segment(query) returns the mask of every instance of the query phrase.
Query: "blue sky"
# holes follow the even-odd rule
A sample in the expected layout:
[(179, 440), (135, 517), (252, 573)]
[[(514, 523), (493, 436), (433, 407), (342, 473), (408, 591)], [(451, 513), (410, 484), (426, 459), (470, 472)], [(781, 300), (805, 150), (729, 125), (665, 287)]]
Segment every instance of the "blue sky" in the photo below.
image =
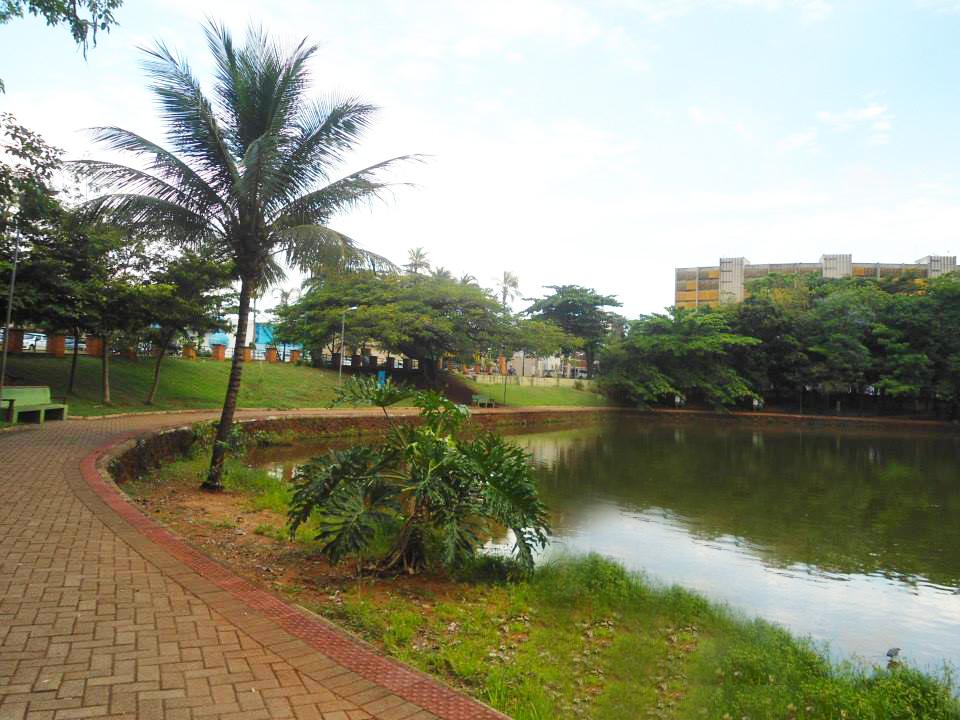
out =
[(960, 0), (524, 0), (479, 2), (372, 0), (257, 2), (250, 0), (130, 0), (117, 14), (120, 24), (83, 61), (63, 29), (48, 29), (32, 18), (0, 26), (0, 75), (8, 86), (0, 104), (75, 156), (102, 156), (79, 130), (111, 123), (162, 139), (138, 65), (138, 46), (162, 39), (185, 54), (202, 76), (209, 68), (199, 23), (209, 14), (241, 33), (251, 19), (290, 41), (306, 34), (322, 45), (315, 67), (315, 91), (359, 95), (383, 108), (363, 147), (345, 169), (401, 153), (430, 153), (428, 162), (397, 171), (396, 179), (417, 183), (381, 205), (343, 217), (334, 224), (372, 249), (402, 261), (408, 248), (422, 244), (433, 262), (459, 274), (469, 271), (489, 286), (504, 269), (518, 273), (525, 296), (538, 295), (545, 284), (578, 283), (621, 296), (628, 315), (657, 310), (672, 302), (673, 268), (742, 255), (755, 262), (814, 261), (823, 253), (851, 252), (858, 261), (910, 262), (923, 255), (960, 252), (960, 94), (956, 91), (960, 54)]

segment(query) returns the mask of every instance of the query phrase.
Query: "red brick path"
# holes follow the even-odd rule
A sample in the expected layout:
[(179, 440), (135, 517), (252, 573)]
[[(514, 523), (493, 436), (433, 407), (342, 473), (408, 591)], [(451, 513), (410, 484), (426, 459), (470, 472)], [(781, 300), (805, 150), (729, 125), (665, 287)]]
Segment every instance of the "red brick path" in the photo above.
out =
[(42, 428), (0, 434), (0, 720), (92, 718), (236, 719), (397, 720), (492, 720), (505, 717), (398, 663), (380, 656), (365, 645), (255, 587), (186, 545), (124, 500), (115, 487), (101, 478), (95, 463), (98, 451), (134, 434), (202, 418), (146, 415), (97, 421), (50, 422)]

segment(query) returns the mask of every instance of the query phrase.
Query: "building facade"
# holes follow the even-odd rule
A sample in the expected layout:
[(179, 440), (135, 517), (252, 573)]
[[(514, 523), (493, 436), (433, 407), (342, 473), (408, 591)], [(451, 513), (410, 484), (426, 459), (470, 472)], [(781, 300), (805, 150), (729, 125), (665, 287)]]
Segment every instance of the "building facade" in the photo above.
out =
[(675, 306), (685, 308), (742, 302), (746, 296), (746, 286), (750, 281), (772, 274), (816, 273), (826, 278), (860, 277), (876, 279), (894, 277), (907, 272), (914, 273), (921, 277), (935, 277), (957, 270), (955, 256), (926, 256), (913, 263), (854, 263), (851, 254), (822, 255), (820, 261), (815, 263), (796, 263), (752, 264), (744, 257), (720, 258), (718, 265), (699, 267), (677, 268), (675, 272)]

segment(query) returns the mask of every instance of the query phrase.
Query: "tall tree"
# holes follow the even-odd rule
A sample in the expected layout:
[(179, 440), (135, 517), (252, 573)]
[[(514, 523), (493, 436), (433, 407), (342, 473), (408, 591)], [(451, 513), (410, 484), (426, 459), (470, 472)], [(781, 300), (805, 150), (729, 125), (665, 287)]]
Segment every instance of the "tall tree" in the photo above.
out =
[(501, 278), (497, 282), (497, 287), (499, 295), (501, 299), (501, 303), (505, 309), (509, 306), (509, 302), (519, 296), (519, 278), (513, 273), (508, 271), (504, 271)]
[(275, 310), (279, 320), (274, 336), (282, 341), (303, 343), (316, 356), (340, 331), (342, 314), (345, 308), (357, 306), (346, 327), (345, 343), (356, 347), (369, 340), (382, 349), (420, 360), (427, 376), (431, 377), (437, 361), (446, 355), (471, 355), (478, 350), (498, 346), (506, 327), (504, 315), (497, 301), (489, 293), (474, 285), (465, 285), (456, 280), (429, 276), (378, 275), (371, 273), (353, 273), (329, 277), (322, 283), (314, 283), (298, 301)]
[(421, 246), (408, 250), (408, 262), (402, 267), (410, 274), (416, 275), (429, 271), (431, 266), (428, 258), (428, 254)]
[[(593, 377), (595, 357), (613, 328), (623, 319), (604, 308), (620, 307), (621, 303), (612, 295), (601, 295), (593, 289), (575, 285), (547, 286), (554, 293), (534, 301), (523, 313), (535, 319), (551, 322), (557, 325), (569, 335), (582, 340), (582, 346), (586, 356), (588, 377)], [(567, 353), (572, 352), (575, 348), (571, 347), (563, 349)]]
[(153, 275), (152, 282), (171, 288), (171, 294), (155, 304), (151, 311), (151, 337), (156, 353), (153, 380), (144, 404), (151, 405), (155, 401), (159, 386), (162, 363), (170, 345), (178, 335), (200, 336), (210, 331), (221, 330), (227, 327), (220, 311), (226, 301), (231, 277), (229, 270), (220, 264), (190, 253), (186, 253), (171, 260)]
[(99, 127), (95, 136), (108, 150), (130, 153), (147, 166), (144, 170), (104, 161), (84, 161), (79, 163), (95, 183), (109, 188), (107, 193), (89, 203), (90, 212), (129, 228), (162, 228), (171, 240), (189, 247), (199, 247), (232, 263), (240, 288), (235, 347), (227, 389), (204, 490), (220, 490), (228, 435), (233, 421), (242, 372), (241, 356), (246, 337), (252, 292), (261, 286), (279, 254), (299, 269), (308, 270), (333, 258), (366, 258), (351, 239), (327, 226), (332, 217), (380, 194), (387, 185), (380, 179), (384, 171), (409, 156), (389, 159), (335, 180), (333, 175), (369, 123), (376, 108), (354, 99), (313, 102), (306, 95), (310, 80), (308, 65), (317, 48), (304, 41), (287, 51), (258, 29), (252, 27), (243, 46), (237, 46), (227, 28), (212, 22), (204, 28), (216, 70), (210, 99), (186, 61), (161, 43), (149, 52), (145, 65), (167, 132), (168, 149), (119, 127)]
[(729, 353), (733, 348), (756, 346), (760, 340), (731, 332), (723, 313), (711, 311), (670, 308), (667, 313), (644, 316), (631, 324), (626, 337), (613, 343), (604, 354), (604, 372), (599, 381), (603, 390), (616, 400), (641, 405), (662, 400), (674, 395), (684, 398), (700, 398), (715, 406), (728, 405), (755, 394), (746, 379), (739, 374), (731, 362)]

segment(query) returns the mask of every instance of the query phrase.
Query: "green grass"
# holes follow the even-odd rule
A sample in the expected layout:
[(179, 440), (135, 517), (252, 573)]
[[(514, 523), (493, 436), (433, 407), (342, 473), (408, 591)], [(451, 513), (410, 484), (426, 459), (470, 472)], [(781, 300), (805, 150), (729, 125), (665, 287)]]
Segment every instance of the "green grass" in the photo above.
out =
[(392, 655), (458, 685), (517, 720), (574, 717), (615, 720), (627, 717), (907, 720), (960, 719), (960, 705), (952, 695), (949, 677), (932, 677), (909, 668), (871, 669), (831, 663), (817, 648), (770, 624), (743, 618), (686, 590), (656, 586), (597, 556), (564, 559), (539, 568), (530, 579), (511, 584), (468, 583), (456, 597), (401, 594), (377, 597), (360, 583), (342, 593), (336, 605), (316, 604), (313, 609), (342, 623), (381, 645)]
[[(275, 588), (382, 647), (389, 654), (441, 678), (519, 720), (541, 720), (560, 717), (620, 720), (624, 717), (750, 719), (960, 720), (960, 709), (949, 676), (934, 677), (909, 668), (871, 668), (830, 662), (823, 650), (767, 622), (750, 620), (681, 587), (661, 587), (613, 562), (596, 556), (558, 559), (525, 576), (508, 562), (482, 556), (451, 579), (426, 577), (421, 584), (371, 577), (346, 581), (334, 594), (325, 584), (308, 597), (313, 580)], [(235, 456), (227, 461), (225, 484), (250, 509), (277, 512), (277, 522), (258, 524), (254, 534), (287, 542), (283, 519), (290, 496), (289, 484), (261, 469), (250, 468)], [(150, 484), (198, 483), (206, 466), (205, 452), (161, 467), (149, 478), (126, 487), (133, 495), (148, 494)], [(298, 554), (305, 560), (316, 550), (310, 527), (302, 526), (297, 535)], [(211, 526), (230, 530), (229, 520)]]
[(556, 386), (528, 386), (508, 384), (506, 390), (506, 403), (504, 403), (504, 384), (480, 384), (464, 378), (463, 382), (474, 394), (485, 395), (491, 398), (499, 405), (514, 407), (559, 406), (578, 406), (593, 407), (610, 405), (609, 401), (603, 396), (587, 390), (578, 390), (572, 387)]
[[(94, 358), (79, 357), (76, 395), (68, 397), (70, 415), (87, 416), (126, 412), (145, 412), (158, 410), (213, 409), (222, 406), (226, 389), (230, 363), (205, 360), (165, 359), (162, 367), (160, 386), (155, 404), (148, 407), (144, 402), (152, 382), (153, 362), (148, 359), (135, 362), (119, 359), (111, 360), (111, 385), (112, 405), (104, 406), (101, 402), (100, 361)], [(332, 400), (337, 378), (335, 372), (279, 363), (255, 362), (244, 368), (239, 401), (239, 407), (288, 409), (302, 407), (323, 407)], [(60, 359), (19, 355), (8, 358), (8, 374), (17, 384), (48, 385), (54, 397), (65, 394), (71, 358)]]

